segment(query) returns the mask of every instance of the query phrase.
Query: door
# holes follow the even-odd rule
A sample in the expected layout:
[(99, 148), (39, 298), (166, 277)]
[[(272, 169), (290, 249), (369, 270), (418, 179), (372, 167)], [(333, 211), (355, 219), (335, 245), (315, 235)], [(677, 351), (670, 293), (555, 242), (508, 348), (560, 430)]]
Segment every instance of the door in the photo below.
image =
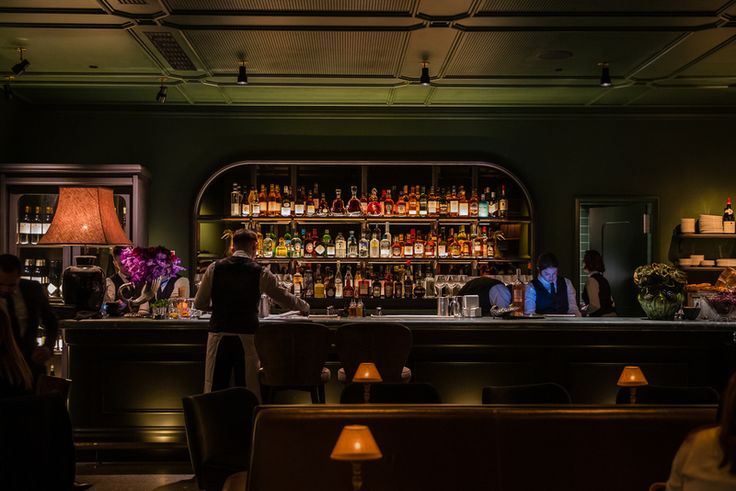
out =
[(582, 257), (587, 249), (595, 249), (601, 253), (606, 268), (605, 275), (610, 284), (618, 316), (644, 316), (637, 300), (637, 290), (633, 281), (633, 273), (638, 266), (652, 262), (653, 252), (653, 229), (652, 224), (656, 222), (657, 199), (592, 199), (578, 201), (578, 247), (580, 262), (580, 284), (581, 292), (587, 277), (582, 268)]

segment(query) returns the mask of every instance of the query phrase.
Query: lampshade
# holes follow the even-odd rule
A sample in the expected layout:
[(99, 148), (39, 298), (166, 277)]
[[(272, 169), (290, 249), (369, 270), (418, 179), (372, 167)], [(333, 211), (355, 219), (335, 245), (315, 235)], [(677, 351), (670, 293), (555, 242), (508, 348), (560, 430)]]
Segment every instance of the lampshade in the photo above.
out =
[(348, 425), (343, 428), (330, 456), (331, 459), (345, 461), (359, 461), (374, 460), (382, 458), (382, 454), (375, 441), (369, 428), (363, 425)]
[(41, 245), (130, 245), (131, 243), (119, 222), (113, 200), (113, 190), (105, 188), (96, 188), (62, 187), (60, 190), (57, 210), (46, 234), (38, 241)]
[(362, 362), (358, 367), (355, 373), (353, 378), (353, 382), (364, 383), (377, 383), (382, 382), (382, 378), (374, 363), (370, 362)]
[(647, 385), (649, 384), (639, 366), (625, 366), (620, 375), (617, 385), (623, 387), (635, 387)]

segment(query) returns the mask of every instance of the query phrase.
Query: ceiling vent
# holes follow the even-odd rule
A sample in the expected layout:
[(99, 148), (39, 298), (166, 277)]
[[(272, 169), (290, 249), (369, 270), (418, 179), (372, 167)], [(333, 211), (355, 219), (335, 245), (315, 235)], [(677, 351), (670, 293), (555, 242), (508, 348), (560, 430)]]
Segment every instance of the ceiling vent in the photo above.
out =
[(173, 69), (183, 71), (195, 71), (196, 68), (192, 61), (176, 40), (174, 36), (168, 32), (146, 32), (145, 34), (163, 56)]

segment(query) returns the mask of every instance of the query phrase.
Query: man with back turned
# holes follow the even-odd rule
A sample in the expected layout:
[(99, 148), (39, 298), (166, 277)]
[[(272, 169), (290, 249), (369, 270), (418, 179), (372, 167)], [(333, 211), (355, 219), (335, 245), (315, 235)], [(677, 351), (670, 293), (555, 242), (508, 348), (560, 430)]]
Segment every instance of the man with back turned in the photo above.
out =
[(291, 310), (297, 310), (306, 315), (309, 311), (309, 305), (280, 286), (277, 278), (268, 267), (261, 267), (255, 260), (257, 245), (257, 235), (251, 230), (241, 229), (234, 232), (233, 241), (235, 251), (232, 256), (214, 262), (207, 268), (195, 298), (195, 308), (203, 310), (212, 310), (208, 337), (205, 373), (205, 393), (229, 387), (230, 377), (234, 375), (235, 385), (246, 386), (259, 395), (258, 369), (259, 361), (254, 342), (254, 334), (258, 325), (258, 310), (261, 294), (266, 294), (284, 308)]

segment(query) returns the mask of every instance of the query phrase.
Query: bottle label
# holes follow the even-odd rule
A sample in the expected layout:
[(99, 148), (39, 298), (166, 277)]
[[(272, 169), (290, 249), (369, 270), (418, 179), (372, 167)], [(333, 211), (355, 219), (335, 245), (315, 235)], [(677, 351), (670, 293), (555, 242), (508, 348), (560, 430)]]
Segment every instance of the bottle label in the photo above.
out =
[(305, 211), (305, 208), (303, 203), (296, 203), (294, 207), (295, 215), (303, 215)]
[(429, 201), (428, 204), (427, 208), (428, 214), (433, 215), (437, 213), (437, 202), (435, 201)]
[(22, 234), (30, 234), (31, 232), (31, 224), (28, 222), (20, 222), (19, 229), (19, 233)]
[(458, 213), (459, 206), (459, 202), (455, 201), (450, 201), (449, 211), (454, 214)]
[(321, 256), (324, 255), (326, 249), (325, 248), (322, 244), (318, 244), (314, 249), (314, 251), (317, 255)]
[(499, 201), (499, 211), (506, 211), (508, 207), (508, 203), (507, 200), (503, 199)]
[(468, 203), (460, 203), (459, 206), (459, 216), (468, 216), (469, 214), (469, 207)]

